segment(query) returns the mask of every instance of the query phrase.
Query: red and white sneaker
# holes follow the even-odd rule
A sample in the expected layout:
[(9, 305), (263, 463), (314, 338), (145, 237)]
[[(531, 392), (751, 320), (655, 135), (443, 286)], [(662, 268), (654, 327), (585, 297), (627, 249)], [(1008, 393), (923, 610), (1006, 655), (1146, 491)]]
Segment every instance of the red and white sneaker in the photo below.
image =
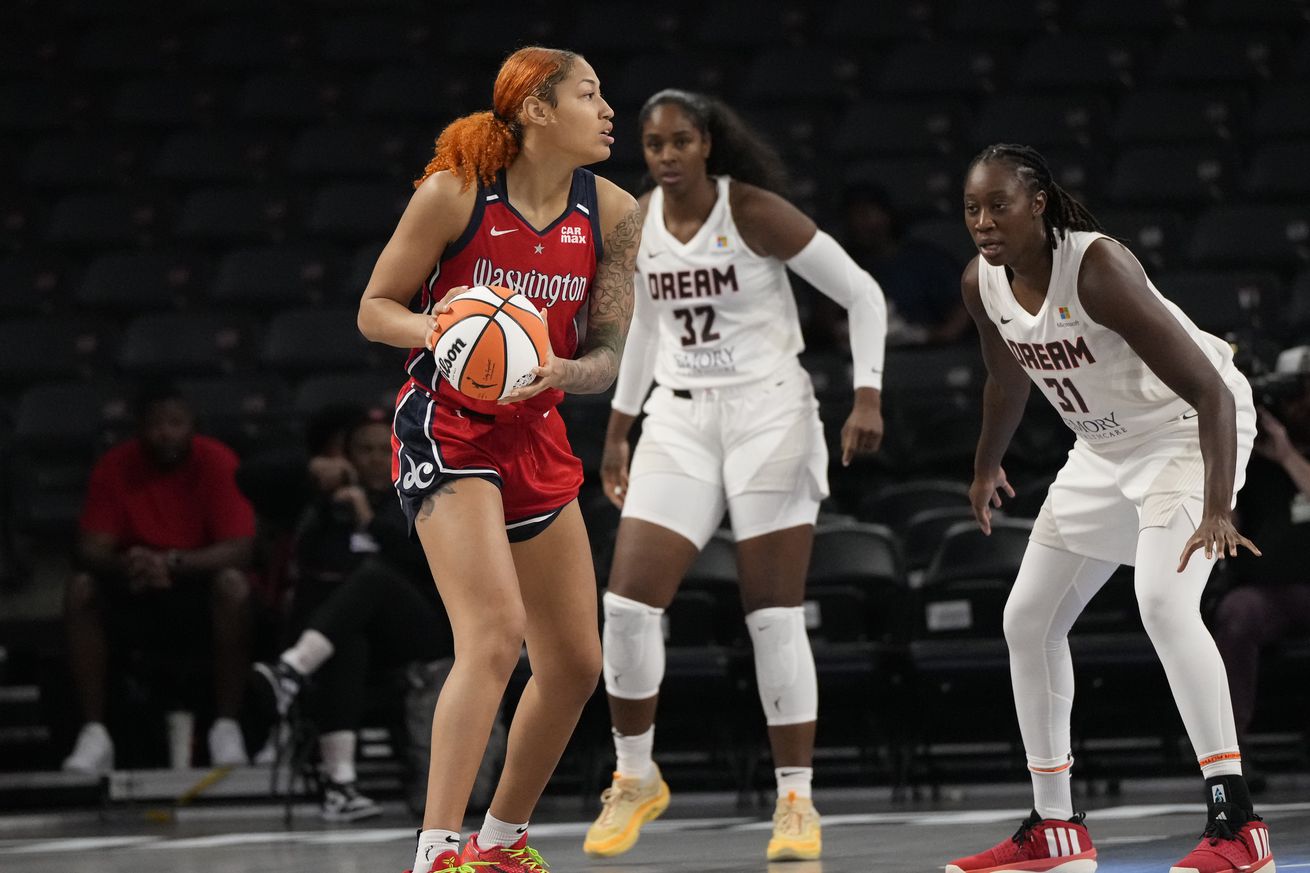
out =
[[(485, 868), (491, 865), (480, 863), (465, 863), (458, 852), (451, 850), (447, 850), (436, 856), (431, 865), (424, 873), (485, 873)], [(415, 873), (408, 870), (404, 873)]]
[(1069, 820), (1043, 819), (1034, 811), (1021, 825), (1012, 837), (981, 853), (952, 861), (945, 866), (945, 873), (1049, 873), (1095, 873), (1097, 854), (1087, 830), (1083, 824), (1084, 814), (1080, 813)]
[[(470, 865), (469, 873), (547, 873), (549, 866), (538, 852), (527, 844), (527, 833), (511, 846), (495, 846), (483, 849), (477, 843), (477, 833), (471, 836), (465, 846), (461, 859), (463, 864)], [(464, 868), (456, 868), (457, 873), (465, 873)]]
[[(1215, 818), (1210, 820), (1197, 847), (1193, 851), (1170, 868), (1171, 873), (1275, 873), (1276, 868), (1270, 845), (1269, 830), (1258, 816), (1253, 817), (1234, 833), (1227, 819)], [(1219, 815), (1225, 815), (1227, 810), (1221, 810)]]

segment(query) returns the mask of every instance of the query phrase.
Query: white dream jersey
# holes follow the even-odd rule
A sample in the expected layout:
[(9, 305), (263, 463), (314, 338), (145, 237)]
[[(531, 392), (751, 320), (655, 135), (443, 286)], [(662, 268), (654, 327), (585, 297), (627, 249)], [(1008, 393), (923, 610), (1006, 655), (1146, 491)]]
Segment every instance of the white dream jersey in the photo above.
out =
[[(983, 306), (1018, 362), (1059, 413), (1066, 425), (1091, 447), (1129, 445), (1191, 412), (1191, 406), (1157, 377), (1119, 334), (1093, 321), (1080, 304), (1077, 288), (1079, 269), (1086, 250), (1102, 233), (1071, 231), (1057, 241), (1046, 299), (1036, 316), (1025, 311), (1015, 299), (1004, 266), (993, 266), (978, 258), (979, 285)], [(1233, 365), (1231, 347), (1221, 339), (1200, 330), (1175, 304), (1163, 297), (1147, 277), (1148, 286), (1208, 358), (1227, 384), (1242, 378)]]
[(707, 219), (690, 241), (683, 245), (666, 228), (663, 216), (663, 191), (657, 185), (650, 194), (637, 263), (637, 318), (649, 320), (655, 333), (654, 372), (656, 383), (674, 389), (714, 388), (741, 384), (768, 376), (803, 349), (794, 296), (784, 264), (776, 258), (759, 256), (746, 246), (734, 222), (729, 201), (730, 177), (716, 177), (717, 199)]

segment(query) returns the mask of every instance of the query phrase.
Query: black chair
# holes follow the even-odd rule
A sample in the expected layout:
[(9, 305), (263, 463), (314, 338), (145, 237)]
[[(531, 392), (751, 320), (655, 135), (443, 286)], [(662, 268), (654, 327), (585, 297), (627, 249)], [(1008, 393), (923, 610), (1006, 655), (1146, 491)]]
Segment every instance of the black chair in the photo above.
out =
[(356, 322), (357, 307), (337, 307), (333, 308), (309, 308), (284, 311), (275, 316), (269, 324), (261, 356), (264, 365), (288, 372), (305, 373), (336, 370), (343, 371), (375, 368), (382, 359), (381, 349), (370, 344), (359, 332)]
[(1251, 160), (1245, 186), (1252, 195), (1266, 201), (1305, 201), (1310, 195), (1310, 138), (1295, 142), (1269, 144), (1260, 147)]
[(336, 113), (342, 90), (334, 81), (307, 71), (279, 71), (254, 73), (244, 84), (236, 103), (237, 115), (241, 120), (253, 123), (299, 125), (327, 120)]
[(974, 520), (970, 505), (926, 509), (914, 512), (900, 527), (907, 573), (919, 573), (925, 570), (940, 547), (947, 531), (959, 523)]
[(945, 509), (969, 511), (969, 496), (968, 485), (959, 481), (939, 479), (921, 479), (885, 486), (877, 490), (861, 502), (858, 513), (859, 517), (865, 520), (903, 529), (908, 526), (912, 519), (924, 511)]
[(971, 42), (951, 42), (945, 41), (903, 44), (894, 49), (887, 58), (877, 78), (877, 90), (888, 95), (954, 94), (976, 96), (993, 91), (997, 80), (998, 64), (996, 51), (984, 46), (983, 42), (975, 40)]
[(1224, 333), (1262, 323), (1264, 316), (1276, 314), (1281, 297), (1282, 284), (1276, 274), (1266, 272), (1238, 271), (1192, 270), (1158, 276), (1157, 287), (1180, 307), (1203, 330), (1220, 335)]
[(1154, 80), (1186, 85), (1197, 84), (1248, 84), (1271, 79), (1284, 51), (1283, 41), (1265, 31), (1249, 31), (1231, 28), (1206, 30), (1200, 29), (1179, 30), (1167, 37), (1157, 50), (1156, 60), (1151, 75)]
[(1087, 91), (1105, 94), (1123, 91), (1134, 82), (1134, 54), (1139, 48), (1131, 38), (1095, 36), (1078, 33), (1053, 33), (1032, 40), (1021, 54), (1015, 73), (1016, 84), (1028, 90)]
[(904, 638), (908, 588), (900, 545), (892, 531), (882, 525), (850, 523), (816, 528), (807, 582), (810, 593), (849, 588), (862, 592), (866, 608), (863, 619), (867, 639), (879, 642), (896, 642)]
[(139, 197), (116, 192), (88, 192), (70, 194), (56, 201), (45, 228), (46, 239), (53, 244), (92, 247), (127, 247), (141, 242), (149, 237), (156, 215), (151, 204)]
[(1299, 110), (1310, 102), (1310, 82), (1278, 82), (1263, 88), (1252, 122), (1254, 135), (1262, 142), (1286, 138), (1304, 138), (1310, 135), (1310, 116)]
[(174, 74), (157, 78), (145, 78), (128, 81), (118, 87), (111, 101), (110, 116), (113, 123), (120, 126), (174, 129), (197, 127), (212, 121), (217, 97), (214, 90), (198, 81)]
[(1026, 520), (993, 517), (991, 536), (985, 535), (974, 521), (961, 522), (947, 531), (940, 547), (927, 569), (923, 583), (924, 587), (939, 585), (952, 580), (984, 577), (1005, 579), (1012, 582), (1016, 577), (1026, 549), (1033, 522)]
[(182, 207), (175, 231), (179, 238), (204, 243), (218, 243), (227, 244), (265, 241), (279, 236), (287, 208), (286, 199), (264, 186), (208, 188), (195, 191), (188, 196)]
[(338, 263), (332, 252), (323, 247), (307, 244), (244, 247), (229, 251), (219, 263), (210, 291), (210, 300), (218, 306), (264, 310), (321, 303), (337, 285)]
[(1178, 212), (1159, 210), (1105, 209), (1096, 211), (1097, 217), (1108, 234), (1125, 241), (1148, 271), (1177, 267), (1183, 260), (1191, 234), (1191, 224)]
[(1227, 148), (1208, 145), (1161, 145), (1126, 149), (1121, 152), (1110, 181), (1108, 195), (1117, 204), (1134, 206), (1192, 207), (1222, 200), (1228, 191), (1236, 187), (1236, 166)]
[(1310, 210), (1301, 205), (1280, 206), (1246, 204), (1214, 207), (1202, 214), (1196, 225), (1189, 250), (1190, 259), (1197, 267), (1248, 267), (1290, 270), (1304, 266), (1310, 259)]
[(130, 313), (173, 309), (184, 303), (204, 272), (196, 258), (181, 252), (118, 252), (98, 257), (88, 267), (75, 296), (80, 307), (105, 312)]
[(390, 235), (412, 192), (407, 185), (389, 182), (380, 184), (358, 183), (344, 183), (332, 185), (320, 190), (315, 197), (309, 211), (307, 226), (315, 235), (349, 242), (385, 238)]
[(131, 389), (120, 383), (101, 378), (41, 384), (30, 388), (21, 395), (15, 417), (13, 436), (15, 450), (26, 453), (25, 457), (41, 456), (85, 460), (131, 429)]
[(185, 380), (179, 385), (196, 415), (198, 429), (223, 441), (241, 453), (286, 435), (289, 423), (290, 391), (285, 382), (275, 374), (252, 374), (233, 377), (210, 377)]
[(167, 139), (156, 158), (151, 172), (155, 178), (187, 186), (246, 183), (256, 181), (267, 172), (272, 147), (266, 138), (233, 131), (197, 131), (189, 130), (176, 132)]
[(249, 364), (253, 347), (253, 330), (245, 318), (228, 313), (187, 311), (141, 315), (127, 325), (118, 353), (118, 364), (127, 373), (138, 376), (163, 376), (210, 375), (237, 370)]
[(994, 96), (984, 105), (972, 135), (973, 148), (980, 148), (995, 142), (1027, 142), (1046, 151), (1056, 148), (1082, 148), (1099, 139), (1105, 127), (1109, 109), (1101, 98), (1077, 92), (1071, 94), (1049, 95), (1012, 93)]
[(106, 372), (112, 359), (117, 332), (112, 325), (96, 319), (79, 316), (64, 318), (29, 316), (0, 321), (0, 386), (13, 387), (80, 376), (87, 377)]
[(1240, 101), (1227, 90), (1182, 90), (1167, 88), (1146, 88), (1128, 93), (1122, 100), (1111, 128), (1111, 136), (1118, 144), (1134, 144), (1158, 142), (1179, 142), (1197, 144), (1228, 141), (1238, 132), (1243, 121)]

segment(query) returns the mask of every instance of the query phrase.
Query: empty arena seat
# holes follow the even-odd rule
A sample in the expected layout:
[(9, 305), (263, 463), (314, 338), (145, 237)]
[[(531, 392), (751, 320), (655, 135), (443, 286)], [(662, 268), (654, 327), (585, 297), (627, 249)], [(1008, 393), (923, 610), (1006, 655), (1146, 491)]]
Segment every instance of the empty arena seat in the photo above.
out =
[(870, 45), (891, 44), (928, 36), (936, 24), (933, 4), (924, 3), (870, 4), (861, 0), (836, 0), (825, 5), (821, 26), (824, 39), (830, 42), (864, 48)]
[(1100, 137), (1105, 125), (1108, 108), (1100, 97), (1076, 94), (1066, 95), (1008, 94), (994, 96), (984, 105), (970, 139), (975, 148), (998, 142), (1015, 142), (1028, 144), (1045, 151), (1055, 148), (1088, 145)]
[(1025, 38), (1048, 30), (1054, 23), (1052, 19), (1057, 7), (1042, 0), (1002, 0), (981, 4), (965, 0), (957, 0), (948, 20), (950, 30), (960, 34)]
[[(409, 152), (404, 136), (381, 127), (362, 125), (334, 125), (309, 127), (300, 131), (289, 150), (286, 164), (289, 171), (297, 175), (317, 177), (379, 177), (385, 175), (395, 161), (398, 152)], [(417, 165), (405, 168), (410, 172), (416, 171)]]
[(1202, 205), (1221, 200), (1228, 191), (1236, 187), (1236, 165), (1227, 149), (1209, 145), (1159, 145), (1126, 149), (1121, 152), (1110, 180), (1109, 197), (1118, 204), (1132, 206), (1182, 207)]
[(713, 0), (699, 8), (694, 24), (693, 34), (698, 43), (718, 49), (737, 51), (786, 43), (789, 29), (796, 23), (794, 10), (784, 5), (766, 4), (762, 5), (752, 0)]
[(1178, 26), (1184, 22), (1178, 5), (1174, 0), (1081, 0), (1073, 17), (1077, 31), (1126, 32), (1161, 32)]
[(860, 518), (899, 529), (923, 511), (941, 509), (969, 509), (968, 485), (959, 481), (939, 479), (920, 479), (884, 486), (862, 500), (858, 511)]
[(169, 313), (156, 313), (139, 316), (126, 326), (118, 356), (118, 364), (126, 373), (148, 377), (156, 376), (207, 375), (233, 371), (249, 361), (253, 330), (243, 317), (223, 312), (186, 311)]
[(224, 70), (272, 70), (285, 67), (298, 51), (303, 51), (305, 39), (302, 26), (283, 27), (279, 21), (265, 17), (253, 18), (236, 17), (220, 21), (200, 36), (196, 58), (200, 66)]
[(849, 62), (825, 48), (796, 48), (765, 50), (756, 55), (748, 70), (742, 89), (743, 99), (766, 101), (773, 104), (779, 101), (806, 101), (806, 111), (813, 113), (825, 104), (845, 103), (845, 87), (853, 72), (848, 69)]
[(1231, 91), (1210, 89), (1188, 90), (1165, 88), (1149, 88), (1131, 92), (1122, 99), (1111, 129), (1114, 140), (1121, 144), (1229, 140), (1239, 133), (1243, 120), (1242, 103)]
[(102, 374), (111, 368), (116, 334), (113, 324), (79, 314), (74, 316), (33, 316), (0, 320), (0, 384), (10, 386), (81, 376)]
[(239, 187), (209, 188), (196, 191), (189, 195), (182, 206), (175, 231), (178, 238), (209, 243), (229, 243), (266, 240), (277, 235), (286, 217), (287, 205), (285, 198), (263, 186), (243, 186)]
[(925, 100), (891, 100), (879, 98), (868, 98), (852, 103), (839, 124), (833, 145), (841, 154), (854, 156), (901, 153), (914, 154), (936, 154), (950, 151), (968, 124), (968, 110), (963, 102), (947, 99)]
[(219, 264), (210, 289), (210, 299), (214, 304), (255, 309), (271, 309), (322, 302), (336, 286), (338, 262), (329, 249), (309, 244), (244, 247), (228, 251)]
[(71, 382), (55, 382), (35, 386), (22, 393), (15, 416), (14, 437), (16, 447), (32, 456), (63, 454), (66, 458), (89, 459), (96, 451), (105, 447), (113, 430), (122, 436), (132, 428), (131, 392), (127, 386), (114, 380), (96, 379), (81, 379)]
[(886, 59), (877, 78), (877, 88), (888, 94), (920, 95), (925, 94), (952, 94), (977, 95), (993, 91), (998, 74), (998, 59), (995, 52), (977, 41), (969, 42), (937, 42), (905, 44), (894, 49)]
[(1134, 57), (1137, 40), (1076, 33), (1057, 33), (1044, 35), (1029, 42), (1020, 57), (1015, 73), (1016, 84), (1030, 91), (1085, 91), (1107, 93), (1120, 91), (1132, 85), (1135, 80)]
[(385, 182), (376, 184), (364, 183), (342, 183), (326, 187), (318, 191), (310, 208), (307, 223), (309, 229), (318, 236), (351, 241), (384, 238), (389, 236), (412, 194), (412, 189), (404, 183)]
[(271, 436), (282, 433), (289, 422), (290, 392), (284, 380), (275, 374), (245, 374), (237, 376), (207, 377), (180, 381), (180, 388), (195, 414), (198, 429), (223, 441), (239, 451), (258, 445)]
[(152, 174), (159, 179), (191, 185), (252, 182), (266, 171), (272, 146), (265, 138), (235, 131), (188, 131), (173, 133), (163, 144), (152, 168)]
[(23, 254), (9, 254), (0, 258), (0, 315), (35, 313), (51, 307), (57, 302), (62, 302), (69, 293), (77, 272), (64, 256), (58, 258), (47, 255)]
[(1278, 82), (1262, 88), (1252, 122), (1254, 134), (1262, 140), (1281, 138), (1310, 137), (1310, 113), (1305, 113), (1302, 108), (1310, 103), (1310, 82)]
[(1125, 242), (1148, 270), (1176, 267), (1183, 259), (1191, 237), (1191, 224), (1178, 212), (1158, 210), (1098, 209), (1096, 215), (1106, 233)]
[(433, 27), (418, 18), (400, 13), (375, 12), (368, 14), (336, 15), (318, 23), (318, 48), (323, 58), (335, 65), (363, 67), (388, 65), (400, 58), (411, 57), (420, 62), (432, 35)]
[(846, 184), (873, 184), (883, 188), (894, 202), (913, 215), (934, 214), (956, 214), (959, 210), (961, 169), (957, 162), (936, 158), (897, 158), (863, 161), (847, 165), (844, 175)]
[(90, 188), (99, 188), (122, 183), (136, 166), (143, 148), (134, 144), (130, 138), (105, 135), (62, 135), (42, 137), (33, 143), (21, 172), (22, 182), (34, 188), (67, 191)]
[(212, 120), (216, 107), (217, 95), (214, 89), (184, 76), (174, 76), (131, 80), (120, 85), (113, 96), (110, 110), (113, 121), (122, 125), (155, 128), (178, 128), (197, 125)]
[(1281, 297), (1281, 284), (1277, 275), (1268, 272), (1198, 270), (1163, 273), (1153, 278), (1161, 293), (1170, 298), (1202, 329), (1222, 336), (1225, 332), (1261, 323), (1266, 316), (1276, 311)]
[(331, 373), (307, 376), (295, 390), (292, 406), (297, 415), (304, 417), (338, 403), (352, 403), (383, 408), (391, 408), (401, 387), (406, 383), (408, 377), (399, 366), (403, 361), (398, 361), (395, 370), (384, 370), (361, 373)]
[(76, 294), (77, 304), (91, 309), (109, 312), (128, 312), (170, 309), (186, 301), (197, 283), (202, 280), (200, 265), (196, 258), (184, 252), (121, 252), (98, 257), (89, 264)]
[(154, 207), (142, 198), (119, 192), (71, 193), (56, 202), (47, 222), (45, 234), (48, 242), (81, 246), (104, 246), (129, 245), (140, 241), (148, 235), (157, 217)]
[(298, 124), (323, 120), (332, 115), (341, 97), (341, 90), (334, 80), (326, 75), (300, 70), (255, 73), (246, 81), (236, 101), (237, 115), (243, 120), (255, 122)]
[[(292, 372), (303, 372), (319, 370), (346, 370), (372, 367), (381, 357), (381, 349), (365, 340), (356, 325), (357, 307), (336, 307), (332, 308), (312, 308), (284, 311), (275, 316), (269, 324), (263, 347), (262, 361), (269, 366)], [(393, 350), (398, 356), (403, 353)]]
[(992, 517), (992, 535), (985, 535), (974, 521), (962, 522), (948, 530), (923, 579), (923, 586), (940, 584), (954, 579), (973, 578), (997, 578), (1013, 581), (1018, 572), (1032, 528), (1031, 520)]
[(1291, 270), (1310, 262), (1310, 210), (1303, 205), (1280, 206), (1244, 204), (1213, 207), (1201, 215), (1196, 224), (1189, 251), (1192, 262), (1199, 266), (1230, 267), (1268, 267)]
[(1245, 83), (1271, 79), (1284, 51), (1282, 40), (1263, 31), (1244, 31), (1225, 28), (1210, 30), (1180, 30), (1167, 37), (1158, 49), (1151, 76), (1155, 81), (1185, 84)]
[(1268, 144), (1259, 148), (1252, 158), (1246, 180), (1246, 190), (1254, 196), (1266, 201), (1280, 200), (1304, 202), (1310, 195), (1310, 138), (1299, 141)]

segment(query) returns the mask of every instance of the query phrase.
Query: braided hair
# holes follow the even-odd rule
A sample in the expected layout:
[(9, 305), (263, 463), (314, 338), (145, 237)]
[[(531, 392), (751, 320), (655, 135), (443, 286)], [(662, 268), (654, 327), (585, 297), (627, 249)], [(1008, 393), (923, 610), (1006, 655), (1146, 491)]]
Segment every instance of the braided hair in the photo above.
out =
[(1013, 167), (1021, 183), (1030, 196), (1034, 196), (1040, 191), (1046, 193), (1047, 205), (1043, 213), (1043, 220), (1051, 249), (1057, 248), (1057, 237), (1063, 239), (1067, 230), (1105, 232), (1094, 215), (1079, 201), (1055, 182), (1047, 162), (1037, 150), (1029, 146), (1014, 144), (993, 144), (983, 149), (969, 164), (969, 171), (981, 163), (1004, 162)]
[[(710, 135), (712, 146), (706, 169), (710, 176), (725, 175), (783, 196), (787, 194), (788, 182), (785, 166), (780, 156), (744, 119), (720, 100), (701, 94), (671, 88), (660, 91), (650, 97), (641, 108), (638, 119), (639, 127), (644, 125), (657, 107), (670, 104), (678, 106), (702, 135)], [(653, 187), (653, 181), (648, 179), (647, 187)]]

